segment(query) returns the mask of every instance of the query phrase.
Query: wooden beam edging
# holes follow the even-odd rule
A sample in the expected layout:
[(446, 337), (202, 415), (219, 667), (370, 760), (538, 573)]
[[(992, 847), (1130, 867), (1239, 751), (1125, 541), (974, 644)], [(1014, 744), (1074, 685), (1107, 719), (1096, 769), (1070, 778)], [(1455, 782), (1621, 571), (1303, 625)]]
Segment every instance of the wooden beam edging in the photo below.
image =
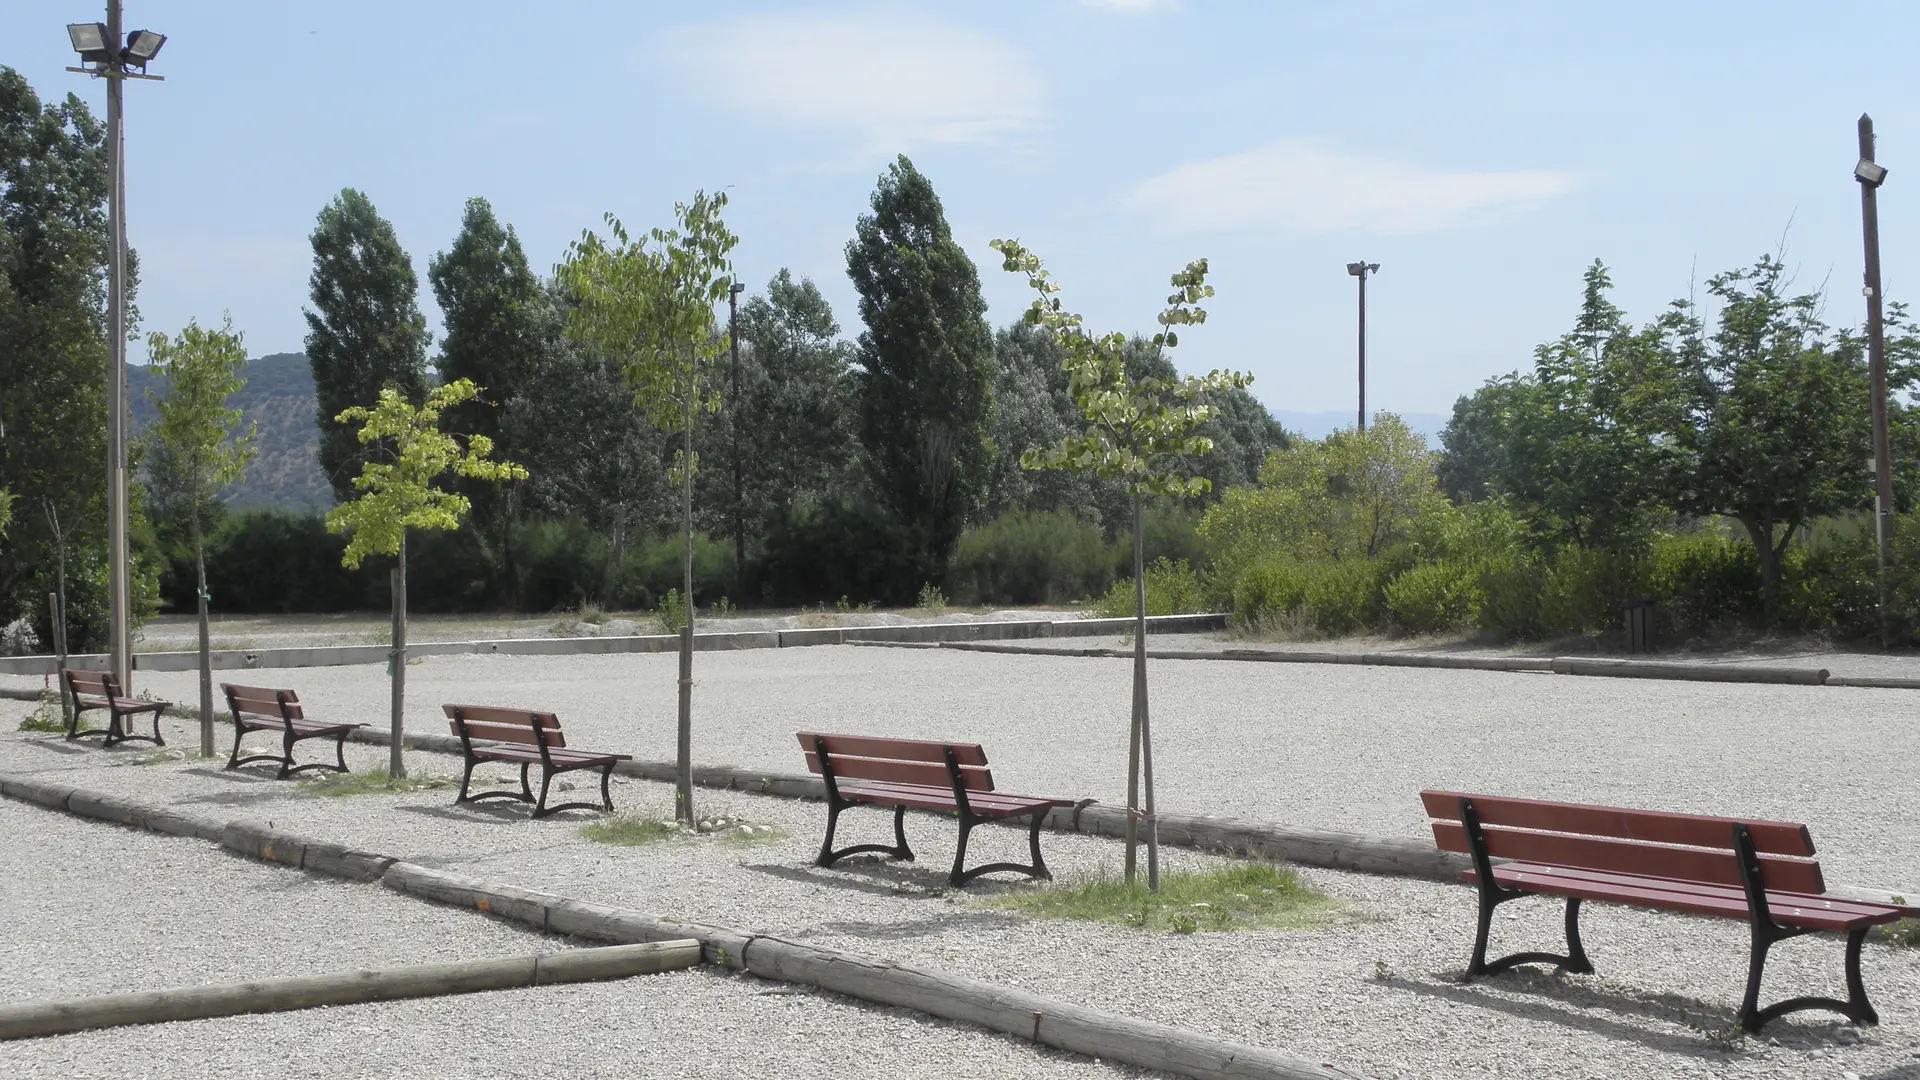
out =
[(246, 982), (0, 1005), (0, 1040), (35, 1038), (93, 1029), (283, 1011), (613, 979), (685, 969), (701, 963), (701, 944), (693, 938), (608, 946), (520, 957), (458, 961), (384, 969), (360, 970)]
[(350, 849), (243, 821), (219, 823), (76, 788), (0, 775), (0, 794), (73, 814), (153, 828), (154, 821), (192, 821), (201, 837), (217, 831), (223, 847), (275, 864), (364, 881), (367, 868), (380, 865), (379, 883), (399, 893), (488, 913), (545, 932), (628, 945), (693, 939), (704, 960), (769, 979), (812, 986), (883, 1006), (905, 1008), (943, 1019), (976, 1025), (1054, 1048), (1204, 1080), (1362, 1080), (1359, 1074), (1276, 1050), (1237, 1043), (1185, 1029), (1101, 1011), (935, 970), (743, 931), (576, 900), (566, 896), (473, 879), (371, 853), (354, 852), (363, 859), (348, 863), (314, 855)]

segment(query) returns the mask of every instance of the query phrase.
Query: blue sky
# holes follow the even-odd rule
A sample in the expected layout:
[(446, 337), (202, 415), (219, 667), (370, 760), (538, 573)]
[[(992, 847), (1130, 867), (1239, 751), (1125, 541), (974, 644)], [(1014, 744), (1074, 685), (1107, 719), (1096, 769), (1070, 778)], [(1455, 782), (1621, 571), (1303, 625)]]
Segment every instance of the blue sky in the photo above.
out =
[[(1851, 178), (1857, 115), (1873, 113), (1890, 178), (1880, 200), (1888, 296), (1916, 299), (1907, 276), (1920, 227), (1919, 5), (1888, 3), (1269, 3), (1027, 0), (1023, 2), (802, 4), (214, 2), (129, 1), (127, 24), (171, 35), (153, 70), (168, 80), (129, 87), (129, 232), (142, 257), (145, 329), (168, 329), (230, 309), (255, 354), (300, 349), (314, 215), (344, 185), (364, 189), (393, 224), (422, 274), (422, 306), (437, 329), (425, 263), (452, 242), (466, 196), (487, 196), (544, 272), (608, 210), (635, 226), (659, 225), (696, 188), (729, 190), (739, 275), (757, 291), (783, 265), (820, 283), (850, 337), (859, 329), (841, 252), (885, 162), (903, 151), (934, 181), (956, 235), (978, 262), (996, 326), (1014, 318), (1028, 297), (986, 244), (1015, 235), (1044, 256), (1092, 327), (1150, 331), (1170, 272), (1204, 255), (1218, 291), (1208, 324), (1187, 335), (1176, 359), (1187, 369), (1228, 366), (1253, 372), (1255, 394), (1277, 411), (1351, 410), (1355, 288), (1343, 264), (1363, 257), (1384, 267), (1369, 285), (1369, 405), (1435, 413), (1568, 327), (1585, 265), (1598, 256), (1613, 266), (1619, 302), (1642, 321), (1707, 276), (1785, 244), (1801, 286), (1828, 286), (1830, 322), (1859, 323), (1859, 194)], [(71, 91), (103, 110), (103, 87), (71, 73), (63, 23), (104, 17), (87, 3), (16, 0), (0, 7), (0, 63), (20, 69), (45, 99)]]

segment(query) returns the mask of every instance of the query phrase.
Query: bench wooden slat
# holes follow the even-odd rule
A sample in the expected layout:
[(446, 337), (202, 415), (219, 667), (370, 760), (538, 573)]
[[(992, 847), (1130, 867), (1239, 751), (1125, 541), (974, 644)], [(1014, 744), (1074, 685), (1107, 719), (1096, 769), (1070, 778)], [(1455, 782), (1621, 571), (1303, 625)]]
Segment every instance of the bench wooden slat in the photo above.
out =
[[(1602, 881), (1589, 876), (1556, 872), (1554, 867), (1507, 864), (1495, 868), (1495, 883), (1534, 892), (1673, 910), (1687, 913), (1746, 919), (1750, 908), (1743, 890), (1708, 887), (1680, 888), (1674, 883), (1644, 878), (1637, 881)], [(1796, 894), (1767, 892), (1771, 917), (1776, 923), (1837, 932), (1895, 920), (1899, 913), (1880, 910), (1834, 910), (1820, 905), (1815, 899)]]
[[(517, 724), (469, 722), (465, 724), (467, 734), (470, 738), (489, 741), (513, 743), (537, 746), (541, 738), (527, 722)], [(565, 734), (558, 729), (544, 729), (544, 739), (548, 747), (557, 749), (565, 746)], [(456, 736), (461, 734), (461, 720), (450, 720), (450, 732)]]
[[(1534, 832), (1490, 826), (1484, 828), (1488, 854), (1493, 857), (1733, 886), (1741, 884), (1736, 857), (1729, 851), (1710, 851), (1623, 840)], [(1769, 888), (1802, 893), (1822, 893), (1825, 887), (1818, 864), (1762, 854), (1763, 879)], [(1438, 848), (1467, 854), (1471, 850), (1464, 827), (1456, 822), (1438, 821), (1431, 823)]]
[[(950, 778), (945, 765), (919, 761), (843, 756), (829, 748), (829, 754), (836, 778), (882, 781), (916, 785), (928, 785), (950, 788)], [(992, 791), (993, 783), (990, 771), (982, 767), (962, 766), (960, 770), (963, 784), (969, 790)], [(821, 767), (816, 754), (810, 751), (805, 755), (810, 772), (821, 774)]]
[[(954, 810), (959, 806), (949, 785), (936, 786), (854, 781), (839, 786), (842, 796), (850, 800), (909, 801), (915, 808)], [(968, 807), (977, 816), (1007, 816), (1027, 813), (1036, 808), (1054, 806), (1056, 801), (1047, 798), (996, 793), (969, 794)]]
[(963, 766), (985, 767), (988, 763), (983, 749), (979, 744), (949, 743), (939, 741), (839, 735), (802, 732), (797, 735), (804, 751), (812, 753), (816, 737), (825, 739), (829, 756), (837, 759), (842, 755), (853, 757), (944, 763), (946, 748), (953, 748), (957, 763)]
[[(243, 713), (282, 717), (281, 691), (274, 689), (223, 684), (231, 707)], [(304, 719), (304, 711), (294, 691), (285, 691), (285, 716), (295, 719)]]
[(1420, 792), (1423, 804), (1430, 818), (1458, 821), (1461, 798), (1471, 798), (1482, 824), (1730, 850), (1732, 846), (1731, 826), (1738, 821), (1747, 825), (1757, 852), (1807, 858), (1816, 854), (1805, 824), (1651, 811), (1431, 790)]
[(556, 713), (504, 707), (445, 704), (442, 711), (450, 719), (456, 718), (456, 711), (469, 722), (500, 723), (529, 727), (535, 724), (544, 729), (558, 729), (560, 725)]
[[(474, 756), (493, 759), (540, 763), (542, 759), (538, 747), (506, 746), (478, 746), (474, 748)], [(630, 754), (606, 754), (549, 747), (549, 758), (557, 763), (574, 764), (599, 763), (632, 759)]]
[[(1600, 886), (1614, 885), (1628, 888), (1649, 889), (1683, 895), (1729, 898), (1738, 902), (1742, 913), (1746, 910), (1745, 892), (1741, 888), (1584, 869), (1520, 862), (1513, 862), (1496, 867), (1495, 879), (1500, 884), (1525, 883), (1542, 877), (1585, 882)], [(1769, 889), (1767, 895), (1770, 904), (1812, 911), (1824, 911), (1845, 917), (1870, 916), (1874, 922), (1889, 921), (1888, 906), (1824, 896)], [(1462, 877), (1471, 884), (1476, 875), (1468, 870)]]

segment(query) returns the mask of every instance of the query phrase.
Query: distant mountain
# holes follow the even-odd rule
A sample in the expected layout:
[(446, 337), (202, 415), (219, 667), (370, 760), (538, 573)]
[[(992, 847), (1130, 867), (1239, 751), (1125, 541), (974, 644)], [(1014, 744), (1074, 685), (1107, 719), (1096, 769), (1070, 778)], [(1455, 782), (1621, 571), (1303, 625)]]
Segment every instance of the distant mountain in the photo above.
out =
[[(233, 400), (243, 412), (243, 422), (257, 422), (256, 456), (248, 466), (244, 480), (224, 494), (230, 508), (269, 507), (320, 512), (333, 506), (333, 494), (317, 461), (318, 433), (315, 422), (316, 401), (310, 365), (304, 353), (281, 353), (250, 359), (244, 371), (247, 383)], [(153, 420), (154, 410), (144, 391), (150, 387), (163, 397), (166, 383), (147, 367), (135, 365), (128, 368), (128, 384), (135, 430), (140, 432)]]
[[(1354, 427), (1356, 412), (1304, 412), (1274, 411), (1273, 415), (1289, 432), (1313, 439), (1322, 438), (1338, 429)], [(1439, 450), (1439, 434), (1450, 418), (1449, 414), (1427, 413), (1399, 413), (1400, 418), (1415, 432), (1427, 436), (1429, 449)]]

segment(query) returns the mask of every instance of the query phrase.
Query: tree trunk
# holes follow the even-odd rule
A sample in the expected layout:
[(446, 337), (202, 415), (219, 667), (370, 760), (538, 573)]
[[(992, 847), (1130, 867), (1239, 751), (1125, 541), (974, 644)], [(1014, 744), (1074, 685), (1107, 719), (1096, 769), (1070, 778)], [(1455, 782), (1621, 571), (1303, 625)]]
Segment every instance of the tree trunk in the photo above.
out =
[[(1762, 573), (1763, 591), (1767, 613), (1770, 619), (1776, 612), (1781, 576), (1781, 550), (1773, 544), (1772, 523), (1752, 518), (1740, 518), (1740, 522), (1745, 528), (1756, 551)], [(1791, 539), (1790, 528), (1787, 535)]]
[(693, 358), (689, 355), (689, 375), (684, 414), (683, 507), (683, 588), (684, 622), (681, 632), (679, 664), (676, 791), (676, 817), (689, 825), (694, 822), (691, 746), (691, 706), (694, 629), (694, 553), (692, 529), (694, 452), (693, 410)]
[(64, 624), (64, 608), (57, 593), (50, 593), (47, 598), (49, 606), (50, 633), (56, 657), (56, 667), (55, 682), (58, 688), (61, 704), (63, 726), (72, 727), (72, 703), (68, 695), (65, 678), (57, 673), (67, 667), (66, 638)]
[(190, 515), (191, 529), (195, 560), (198, 627), (200, 711), (200, 752), (203, 759), (214, 756), (214, 724), (210, 652), (209, 601), (204, 561), (204, 548), (199, 509), (196, 505)]
[(1139, 837), (1139, 793), (1141, 754), (1141, 721), (1146, 697), (1144, 627), (1143, 540), (1140, 496), (1137, 492), (1133, 495), (1132, 517), (1134, 548), (1134, 572), (1136, 599), (1135, 656), (1132, 703), (1130, 717), (1125, 868), (1125, 879), (1130, 884), (1135, 880)]
[(1136, 804), (1133, 787), (1136, 772), (1143, 773), (1145, 793), (1144, 815), (1148, 861), (1148, 887), (1153, 892), (1159, 888), (1159, 869), (1146, 664), (1146, 608), (1144, 577), (1144, 541), (1140, 495), (1135, 491), (1133, 511), (1135, 587), (1136, 609), (1133, 716), (1134, 720), (1133, 742), (1138, 762), (1130, 763), (1130, 812)]
[(390, 574), (392, 601), (392, 643), (390, 649), (391, 695), (390, 752), (389, 772), (392, 780), (407, 776), (402, 756), (405, 677), (407, 664), (406, 648), (406, 542), (403, 530), (396, 565)]

